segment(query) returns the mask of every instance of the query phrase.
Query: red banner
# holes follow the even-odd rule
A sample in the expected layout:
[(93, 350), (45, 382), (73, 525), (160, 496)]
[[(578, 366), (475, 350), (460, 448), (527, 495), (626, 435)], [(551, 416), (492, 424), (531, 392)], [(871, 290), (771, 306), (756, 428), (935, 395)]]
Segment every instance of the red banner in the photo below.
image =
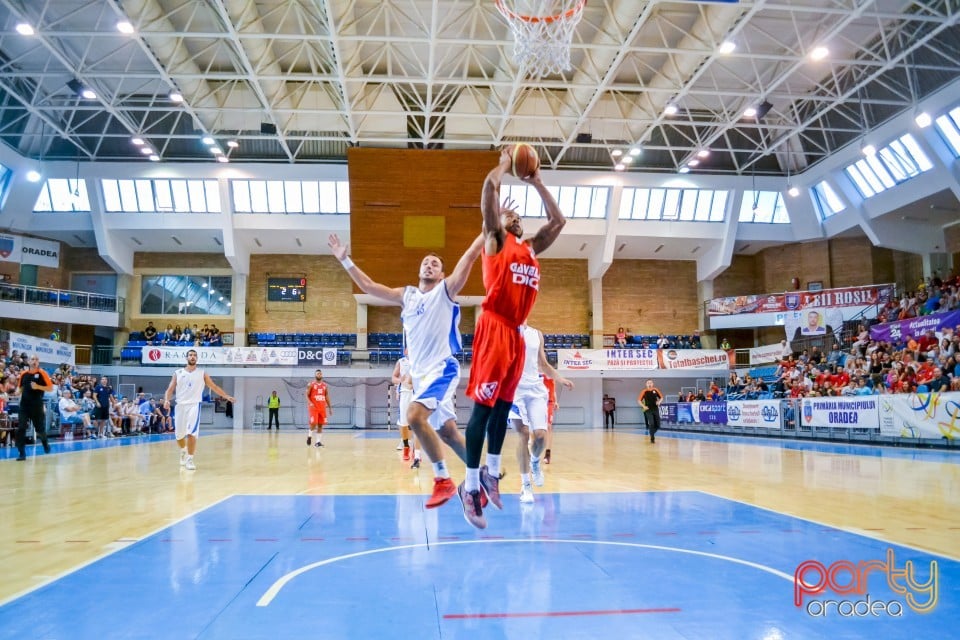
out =
[(708, 302), (708, 315), (712, 316), (763, 313), (774, 313), (811, 308), (866, 306), (887, 303), (894, 294), (894, 285), (875, 285), (873, 286), (840, 288), (815, 291), (809, 291), (715, 298)]

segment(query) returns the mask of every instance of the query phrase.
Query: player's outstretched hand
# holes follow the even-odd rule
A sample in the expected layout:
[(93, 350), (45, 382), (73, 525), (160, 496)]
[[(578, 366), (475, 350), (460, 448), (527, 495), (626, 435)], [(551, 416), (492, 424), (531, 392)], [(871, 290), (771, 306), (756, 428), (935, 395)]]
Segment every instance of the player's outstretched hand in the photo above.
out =
[(564, 378), (560, 378), (560, 382), (562, 386), (563, 386), (567, 389), (570, 390), (574, 389), (574, 384), (571, 380)]
[(339, 237), (335, 234), (330, 234), (328, 240), (328, 244), (335, 258), (341, 261), (347, 257), (348, 250), (348, 246), (341, 243)]

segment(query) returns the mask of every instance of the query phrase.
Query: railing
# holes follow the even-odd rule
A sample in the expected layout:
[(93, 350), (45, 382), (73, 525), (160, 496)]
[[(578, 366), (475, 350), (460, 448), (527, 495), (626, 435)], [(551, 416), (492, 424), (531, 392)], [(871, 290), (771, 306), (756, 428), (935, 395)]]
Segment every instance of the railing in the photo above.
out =
[(35, 287), (5, 283), (0, 283), (0, 301), (51, 306), (65, 308), (82, 309), (105, 312), (124, 312), (124, 298), (80, 291)]

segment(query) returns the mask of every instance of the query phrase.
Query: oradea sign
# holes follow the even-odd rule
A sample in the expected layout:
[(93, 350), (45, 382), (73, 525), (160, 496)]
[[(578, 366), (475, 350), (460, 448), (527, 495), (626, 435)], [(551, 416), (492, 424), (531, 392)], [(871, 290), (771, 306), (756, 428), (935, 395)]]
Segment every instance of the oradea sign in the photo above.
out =
[(60, 242), (6, 234), (0, 234), (0, 261), (17, 262), (24, 264), (56, 268), (59, 267)]

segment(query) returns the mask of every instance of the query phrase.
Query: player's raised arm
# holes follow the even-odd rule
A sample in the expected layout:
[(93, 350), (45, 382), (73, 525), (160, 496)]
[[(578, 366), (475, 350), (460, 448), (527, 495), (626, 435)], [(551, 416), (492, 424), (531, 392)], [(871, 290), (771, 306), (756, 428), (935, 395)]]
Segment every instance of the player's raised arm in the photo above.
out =
[(452, 299), (460, 292), (465, 285), (472, 267), (474, 263), (481, 253), (485, 239), (484, 234), (477, 236), (460, 259), (450, 276), (446, 277), (446, 285), (448, 294)]
[(484, 182), (481, 199), (481, 210), (483, 221), (484, 248), (487, 255), (492, 256), (497, 254), (502, 249), (506, 233), (501, 223), (500, 186), (504, 175), (509, 171), (513, 163), (507, 147), (501, 153), (499, 164), (489, 172)]
[(348, 247), (340, 242), (339, 237), (335, 234), (330, 234), (328, 244), (333, 254), (340, 262), (347, 271), (353, 281), (366, 293), (398, 306), (402, 306), (403, 294), (403, 288), (391, 288), (372, 280), (368, 275), (355, 265), (348, 255)]
[(531, 245), (536, 254), (539, 255), (550, 247), (557, 238), (566, 223), (566, 219), (560, 209), (554, 197), (542, 182), (539, 167), (532, 175), (521, 179), (535, 188), (542, 199), (546, 213), (547, 223), (541, 227), (531, 241)]

